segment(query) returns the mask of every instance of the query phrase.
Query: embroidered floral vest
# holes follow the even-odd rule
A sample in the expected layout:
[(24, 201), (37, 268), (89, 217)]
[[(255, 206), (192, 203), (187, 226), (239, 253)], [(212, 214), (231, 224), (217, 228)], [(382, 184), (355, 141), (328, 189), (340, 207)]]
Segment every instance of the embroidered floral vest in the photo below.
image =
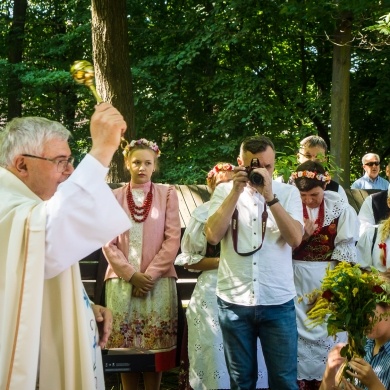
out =
[(310, 236), (307, 240), (303, 240), (299, 246), (293, 250), (293, 260), (314, 261), (329, 261), (335, 246), (334, 244), (335, 238), (337, 234), (338, 218), (336, 218), (327, 226), (322, 227), (322, 228), (318, 234)]

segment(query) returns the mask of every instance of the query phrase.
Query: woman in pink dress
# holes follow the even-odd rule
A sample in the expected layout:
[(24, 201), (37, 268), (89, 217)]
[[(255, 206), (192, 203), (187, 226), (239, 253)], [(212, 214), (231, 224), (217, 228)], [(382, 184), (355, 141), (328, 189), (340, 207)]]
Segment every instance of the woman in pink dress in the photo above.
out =
[[(126, 166), (131, 176), (130, 182), (121, 188), (114, 190), (114, 194), (131, 219), (132, 227), (105, 246), (103, 250), (109, 264), (106, 274), (106, 305), (112, 310), (114, 319), (112, 332), (107, 348), (131, 348), (141, 352), (147, 350), (155, 354), (156, 372), (143, 372), (144, 387), (148, 390), (156, 390), (160, 388), (162, 371), (172, 369), (176, 364), (177, 324), (178, 312), (176, 282), (177, 276), (174, 267), (174, 261), (180, 245), (181, 228), (177, 193), (174, 186), (152, 183), (151, 178), (157, 167), (157, 160), (161, 152), (156, 144), (145, 139), (140, 139), (129, 144), (124, 152)], [(123, 390), (137, 389), (140, 372), (121, 373)]]

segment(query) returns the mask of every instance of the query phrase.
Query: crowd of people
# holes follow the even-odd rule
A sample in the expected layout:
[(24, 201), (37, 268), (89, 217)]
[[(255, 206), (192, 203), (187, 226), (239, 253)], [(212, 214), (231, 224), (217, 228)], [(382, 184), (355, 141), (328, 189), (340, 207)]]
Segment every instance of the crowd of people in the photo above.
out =
[[(37, 117), (16, 118), (8, 123), (0, 136), (0, 221), (2, 246), (0, 255), (0, 389), (105, 389), (100, 348), (131, 349), (136, 353), (154, 354), (159, 363), (154, 371), (121, 373), (122, 389), (138, 389), (141, 373), (145, 390), (160, 389), (162, 372), (176, 367), (178, 350), (178, 302), (175, 265), (200, 274), (186, 312), (187, 322), (188, 388), (248, 390), (257, 389), (289, 390), (334, 389), (390, 389), (390, 324), (385, 315), (390, 309), (387, 305), (377, 305), (377, 314), (381, 319), (367, 336), (366, 356), (354, 358), (348, 365), (353, 381), (336, 381), (336, 373), (345, 360), (339, 352), (348, 338), (344, 332), (330, 339), (325, 326), (307, 327), (307, 311), (312, 303), (305, 300), (307, 293), (320, 286), (326, 270), (341, 262), (357, 263), (364, 269), (377, 268), (390, 287), (388, 274), (390, 235), (390, 183), (379, 176), (380, 160), (377, 154), (369, 153), (361, 158), (365, 175), (352, 184), (352, 188), (381, 190), (365, 199), (358, 215), (349, 204), (345, 191), (327, 172), (327, 145), (320, 136), (308, 136), (299, 143), (297, 157), (298, 165), (287, 184), (273, 178), (276, 152), (273, 142), (266, 136), (251, 136), (242, 141), (236, 163), (218, 162), (206, 176), (212, 199), (195, 210), (182, 239), (178, 199), (174, 185), (155, 184), (151, 178), (159, 166), (160, 147), (147, 139), (132, 140), (124, 149), (124, 162), (130, 174), (130, 182), (112, 192), (105, 180), (108, 167), (126, 129), (122, 115), (109, 103), (97, 105), (90, 124), (92, 148), (75, 170), (68, 142), (70, 134), (60, 123)], [(83, 287), (78, 261), (101, 247), (108, 264), (105, 277), (105, 308), (90, 301)]]

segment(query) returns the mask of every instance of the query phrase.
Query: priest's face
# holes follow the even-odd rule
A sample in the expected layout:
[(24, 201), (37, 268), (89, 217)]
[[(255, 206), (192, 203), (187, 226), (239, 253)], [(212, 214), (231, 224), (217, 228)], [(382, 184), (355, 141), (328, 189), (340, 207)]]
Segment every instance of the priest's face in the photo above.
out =
[[(57, 139), (53, 139), (44, 145), (42, 152), (39, 156), (23, 156), (17, 157), (23, 160), (17, 164), (17, 167), (23, 167), (25, 170), (18, 175), (27, 186), (38, 196), (43, 200), (48, 200), (54, 195), (57, 190), (57, 186), (67, 179), (74, 170), (72, 163), (64, 164), (63, 161), (71, 159), (71, 152), (67, 141)], [(46, 160), (44, 158), (52, 160), (53, 161)]]

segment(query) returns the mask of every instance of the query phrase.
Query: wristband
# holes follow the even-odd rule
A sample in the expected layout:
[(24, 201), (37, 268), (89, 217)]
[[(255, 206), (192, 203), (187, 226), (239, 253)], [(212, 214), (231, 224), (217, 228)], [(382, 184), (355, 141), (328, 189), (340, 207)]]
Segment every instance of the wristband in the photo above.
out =
[(273, 198), (270, 202), (266, 202), (267, 206), (270, 207), (275, 204), (279, 202), (279, 200), (276, 196), (275, 194), (274, 196), (274, 200)]

